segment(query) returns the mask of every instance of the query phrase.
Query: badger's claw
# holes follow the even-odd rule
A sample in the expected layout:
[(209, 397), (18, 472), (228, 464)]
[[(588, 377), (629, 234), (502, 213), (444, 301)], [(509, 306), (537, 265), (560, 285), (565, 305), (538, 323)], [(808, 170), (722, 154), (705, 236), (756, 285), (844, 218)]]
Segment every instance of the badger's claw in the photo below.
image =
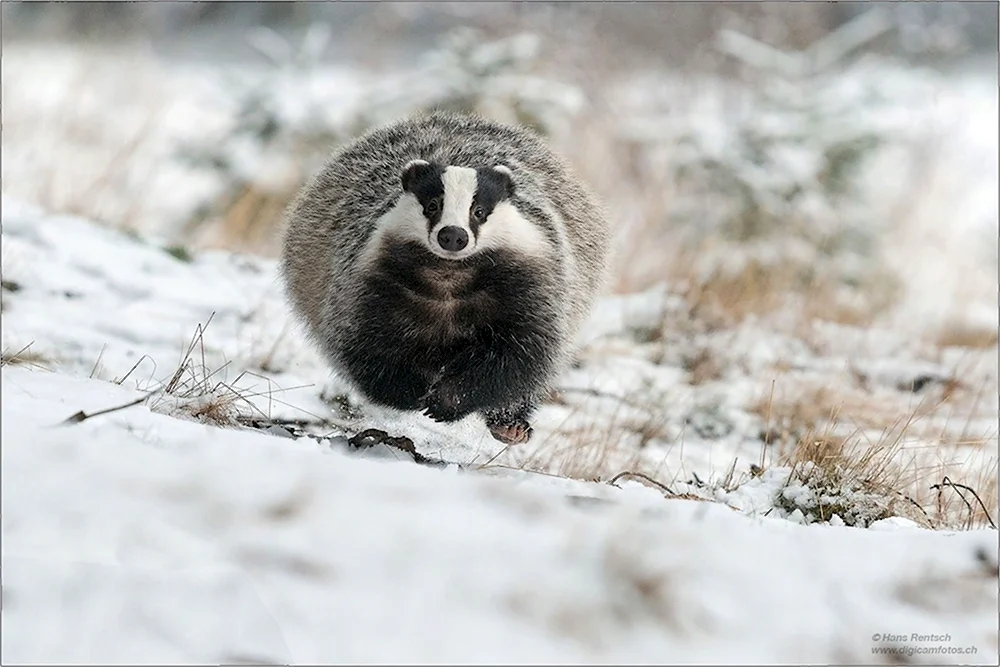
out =
[(426, 406), (421, 413), (437, 422), (444, 423), (458, 421), (469, 413), (453, 407), (451, 408), (436, 404)]
[(431, 408), (425, 408), (422, 413), (434, 421), (440, 423), (447, 423), (457, 421), (458, 418), (451, 412), (440, 412)]
[(473, 411), (463, 404), (461, 393), (452, 388), (447, 383), (439, 382), (431, 387), (421, 401), (423, 408), (422, 413), (437, 422), (451, 422), (460, 420)]

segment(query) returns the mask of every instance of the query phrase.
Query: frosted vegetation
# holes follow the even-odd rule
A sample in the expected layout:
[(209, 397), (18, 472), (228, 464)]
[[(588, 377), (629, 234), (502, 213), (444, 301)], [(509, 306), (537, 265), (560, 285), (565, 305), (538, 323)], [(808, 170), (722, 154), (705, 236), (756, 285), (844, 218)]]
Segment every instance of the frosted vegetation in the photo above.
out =
[[(4, 603), (4, 617), (34, 628), (60, 598), (62, 649), (25, 630), (3, 647), (29, 659), (204, 661), (455, 660), (541, 660), (886, 662), (897, 656), (871, 654), (870, 637), (888, 617), (904, 629), (948, 630), (978, 654), (907, 656), (928, 663), (995, 661), (997, 474), (997, 74), (945, 73), (900, 62), (876, 47), (901, 27), (874, 10), (799, 51), (778, 49), (735, 29), (720, 31), (709, 47), (728, 75), (632, 68), (583, 75), (556, 59), (556, 39), (544, 31), (453, 31), (399, 69), (333, 64), (325, 56), (334, 32), (319, 22), (292, 40), (264, 28), (248, 35), (261, 60), (249, 69), (211, 60), (177, 63), (102, 47), (23, 42), (4, 47), (3, 238), (4, 589), (12, 565), (22, 607)], [(451, 426), (369, 405), (330, 373), (291, 320), (276, 279), (277, 223), (285, 204), (335, 147), (382, 121), (441, 107), (529, 124), (547, 137), (604, 199), (616, 229), (616, 280), (582, 332), (579, 358), (538, 413), (532, 442), (509, 449), (492, 440), (475, 417)], [(185, 616), (164, 592), (155, 620), (173, 619), (170, 632), (124, 625), (112, 652), (73, 634), (89, 614), (86, 594), (66, 603), (59, 586), (90, 591), (87, 576), (66, 573), (50, 588), (52, 549), (103, 563), (105, 543), (84, 534), (117, 535), (117, 565), (140, 569), (210, 560), (252, 575), (268, 604), (239, 621), (255, 644)], [(396, 588), (423, 591), (401, 607), (433, 611), (387, 643), (373, 629)], [(246, 591), (223, 577), (201, 607), (241, 608)], [(464, 638), (445, 650), (423, 640), (433, 621), (452, 622)], [(102, 592), (103, 605), (140, 604), (142, 586), (116, 585)], [(401, 558), (395, 540), (369, 539), (359, 524), (400, 537), (427, 572)], [(131, 503), (134, 486), (150, 488), (128, 518), (114, 509)], [(494, 647), (497, 632), (525, 637), (523, 646)], [(82, 451), (79, 475), (67, 469), (74, 446)], [(756, 604), (792, 590), (763, 615)], [(830, 589), (845, 591), (833, 620)], [(954, 603), (926, 591), (958, 590)], [(263, 479), (266, 502), (247, 491)], [(53, 469), (66, 484), (44, 482)]]

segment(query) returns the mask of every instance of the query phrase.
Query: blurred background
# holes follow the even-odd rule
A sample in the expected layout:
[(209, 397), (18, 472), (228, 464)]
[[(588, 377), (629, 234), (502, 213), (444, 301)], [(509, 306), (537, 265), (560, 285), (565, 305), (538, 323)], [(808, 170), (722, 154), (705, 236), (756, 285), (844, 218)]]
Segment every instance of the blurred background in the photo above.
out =
[(616, 229), (615, 291), (630, 292), (665, 283), (706, 317), (726, 324), (763, 315), (904, 327), (916, 335), (980, 346), (997, 344), (997, 3), (571, 3), (43, 3), (3, 2), (3, 192), (59, 212), (80, 215), (135, 234), (152, 235), (187, 253), (211, 246), (275, 256), (281, 209), (332, 149), (377, 123), (436, 108), (459, 109), (531, 125), (548, 137), (603, 197)]

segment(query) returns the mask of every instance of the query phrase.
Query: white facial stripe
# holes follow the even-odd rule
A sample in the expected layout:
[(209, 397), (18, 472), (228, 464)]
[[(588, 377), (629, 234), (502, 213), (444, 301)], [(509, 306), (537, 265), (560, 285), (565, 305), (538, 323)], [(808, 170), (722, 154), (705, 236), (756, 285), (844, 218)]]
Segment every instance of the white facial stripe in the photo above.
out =
[[(430, 233), (429, 243), (431, 251), (440, 256), (455, 260), (467, 257), (475, 252), (477, 245), (469, 223), (469, 213), (478, 184), (476, 171), (471, 168), (448, 166), (442, 175), (444, 194), (444, 204), (441, 217)], [(452, 252), (443, 250), (437, 242), (438, 232), (446, 226), (456, 226), (465, 230), (469, 238), (468, 244), (462, 251)]]
[(506, 200), (497, 204), (492, 212), (479, 230), (478, 249), (506, 249), (536, 257), (543, 257), (551, 254), (553, 250), (549, 241), (542, 230), (525, 218), (515, 206)]
[(444, 207), (439, 225), (444, 226), (452, 225), (462, 227), (471, 233), (469, 226), (469, 213), (478, 184), (476, 171), (470, 168), (449, 166), (445, 170), (442, 176), (444, 191)]
[(422, 208), (415, 196), (410, 193), (404, 193), (393, 208), (385, 214), (377, 221), (376, 226), (358, 260), (360, 264), (366, 265), (375, 259), (384, 241), (388, 238), (404, 241), (414, 241), (427, 245), (427, 220), (424, 216)]

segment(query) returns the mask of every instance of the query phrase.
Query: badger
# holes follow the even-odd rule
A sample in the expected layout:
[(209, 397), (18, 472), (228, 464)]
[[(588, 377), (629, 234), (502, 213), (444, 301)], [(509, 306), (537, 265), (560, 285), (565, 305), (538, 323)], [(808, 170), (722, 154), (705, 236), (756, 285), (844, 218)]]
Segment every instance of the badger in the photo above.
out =
[(370, 131), (339, 149), (298, 193), (285, 212), (280, 271), (291, 308), (334, 371), (372, 403), (405, 411), (419, 411), (438, 422), (453, 422), (478, 412), (494, 438), (510, 445), (527, 441), (532, 435), (530, 419), (574, 354), (574, 341), (606, 279), (610, 228), (595, 196), (537, 134), (527, 128), (463, 114), (438, 112), (400, 120)]

